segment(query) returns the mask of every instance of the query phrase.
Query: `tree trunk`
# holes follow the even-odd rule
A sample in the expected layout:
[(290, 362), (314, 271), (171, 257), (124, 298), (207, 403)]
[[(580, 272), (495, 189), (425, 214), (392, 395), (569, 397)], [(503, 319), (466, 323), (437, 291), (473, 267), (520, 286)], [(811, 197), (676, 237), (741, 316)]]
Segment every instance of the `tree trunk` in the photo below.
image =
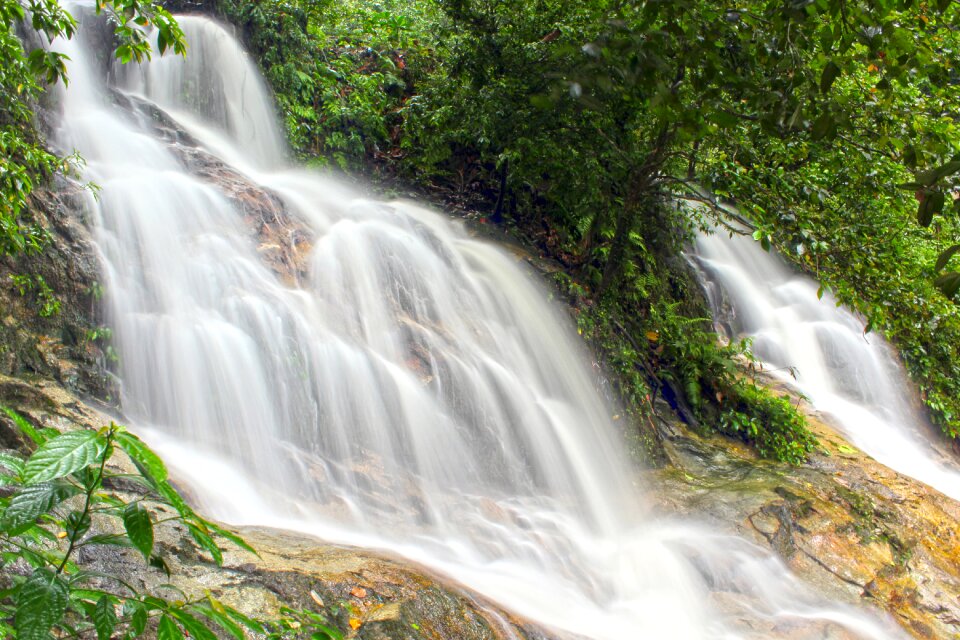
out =
[(608, 255), (597, 297), (602, 296), (618, 279), (625, 256), (630, 233), (633, 229), (638, 208), (637, 204), (629, 197), (618, 217), (613, 242)]
[(610, 250), (597, 296), (599, 298), (611, 287), (616, 284), (627, 253), (629, 234), (633, 231), (638, 212), (648, 204), (643, 199), (651, 197), (657, 176), (661, 170), (667, 148), (672, 138), (671, 127), (663, 126), (654, 139), (650, 151), (641, 163), (628, 173), (624, 205), (618, 216), (613, 243)]
[(501, 167), (500, 177), (499, 192), (498, 197), (492, 217), (492, 222), (499, 226), (503, 224), (503, 215), (505, 199), (507, 188), (508, 166), (508, 160), (505, 159)]

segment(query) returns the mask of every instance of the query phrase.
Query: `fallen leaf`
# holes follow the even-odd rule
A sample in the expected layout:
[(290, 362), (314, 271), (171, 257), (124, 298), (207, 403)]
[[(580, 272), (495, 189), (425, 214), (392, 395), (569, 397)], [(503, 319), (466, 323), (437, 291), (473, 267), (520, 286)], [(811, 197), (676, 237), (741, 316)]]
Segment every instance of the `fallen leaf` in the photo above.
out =
[(357, 586), (352, 588), (350, 592), (351, 595), (359, 599), (367, 598), (367, 591), (361, 587)]
[(355, 631), (360, 628), (362, 624), (361, 620), (360, 620), (356, 618), (353, 618), (349, 619), (349, 625), (351, 629)]

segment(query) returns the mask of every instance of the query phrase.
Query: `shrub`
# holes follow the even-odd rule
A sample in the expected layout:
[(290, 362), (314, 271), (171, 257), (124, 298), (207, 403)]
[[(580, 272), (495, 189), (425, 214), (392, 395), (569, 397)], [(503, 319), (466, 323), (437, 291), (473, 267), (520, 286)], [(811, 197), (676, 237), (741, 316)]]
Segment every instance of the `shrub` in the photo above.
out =
[[(170, 507), (176, 515), (171, 518), (185, 526), (196, 545), (209, 553), (218, 565), (223, 561), (223, 550), (215, 539), (222, 538), (243, 549), (255, 553), (243, 539), (196, 514), (170, 484), (164, 463), (145, 443), (124, 428), (113, 423), (98, 430), (80, 430), (63, 433), (34, 427), (14, 411), (0, 407), (38, 448), (26, 459), (10, 452), (0, 452), (0, 580), (0, 635), (17, 640), (47, 640), (52, 632), (56, 637), (97, 638), (101, 640), (154, 636), (162, 640), (194, 639), (213, 640), (224, 634), (241, 640), (250, 632), (275, 640), (305, 633), (315, 640), (340, 640), (344, 635), (328, 626), (324, 617), (313, 612), (284, 609), (281, 618), (269, 622), (250, 618), (209, 595), (191, 599), (171, 585), (165, 585), (165, 593), (173, 593), (172, 599), (161, 593), (142, 592), (119, 576), (86, 571), (76, 560), (81, 548), (107, 544), (135, 549), (153, 568), (170, 571), (154, 546), (154, 526), (158, 521), (155, 505)], [(121, 481), (138, 485), (144, 495), (129, 501), (106, 489)], [(138, 473), (131, 475), (116, 471), (110, 463), (118, 448), (128, 455)]]

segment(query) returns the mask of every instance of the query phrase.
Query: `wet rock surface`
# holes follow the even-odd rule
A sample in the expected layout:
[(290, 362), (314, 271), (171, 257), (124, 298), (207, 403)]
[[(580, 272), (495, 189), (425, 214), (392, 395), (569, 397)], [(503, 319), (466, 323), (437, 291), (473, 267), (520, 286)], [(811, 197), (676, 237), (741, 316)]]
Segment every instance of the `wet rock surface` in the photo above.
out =
[[(319, 613), (352, 638), (367, 640), (395, 639), (424, 640), (456, 639), (471, 640), (525, 639), (538, 640), (555, 636), (504, 612), (481, 597), (418, 565), (359, 549), (330, 545), (305, 535), (262, 528), (243, 527), (235, 529), (260, 555), (253, 555), (223, 540), (224, 554), (222, 567), (192, 543), (187, 529), (174, 520), (155, 525), (155, 549), (164, 559), (171, 573), (147, 566), (136, 550), (102, 545), (85, 546), (77, 560), (84, 569), (124, 577), (126, 582), (143, 591), (169, 597), (180, 590), (188, 598), (202, 598), (207, 592), (250, 616), (268, 620), (278, 615), (282, 607), (303, 608)], [(35, 424), (65, 430), (108, 424), (112, 417), (67, 392), (56, 381), (24, 381), (0, 375), (0, 403), (12, 407)], [(30, 450), (7, 416), (0, 414), (0, 448)], [(132, 486), (112, 487), (115, 493), (128, 500), (135, 497)], [(145, 497), (162, 521), (166, 507), (150, 503)], [(121, 469), (130, 463), (115, 459)]]
[(252, 180), (204, 149), (200, 143), (178, 126), (170, 116), (154, 104), (116, 91), (113, 95), (116, 102), (135, 117), (145, 121), (162, 140), (166, 141), (171, 151), (192, 175), (208, 183), (234, 204), (244, 217), (245, 225), (251, 232), (251, 236), (263, 261), (288, 285), (293, 286), (306, 276), (314, 233), (295, 216), (291, 215), (282, 199), (277, 195), (259, 186)]
[(103, 321), (97, 311), (97, 300), (103, 292), (98, 279), (98, 265), (90, 234), (84, 223), (85, 202), (88, 196), (83, 185), (59, 178), (54, 186), (34, 190), (30, 201), (33, 219), (50, 239), (40, 254), (26, 253), (15, 256), (0, 256), (0, 375), (54, 379), (65, 387), (81, 393), (108, 399), (116, 396), (112, 377), (107, 372), (107, 333), (99, 331)]
[[(790, 467), (759, 460), (744, 446), (725, 438), (697, 436), (671, 420), (659, 423), (673, 467), (644, 473), (656, 510), (664, 514), (690, 516), (768, 547), (823, 597), (887, 611), (915, 638), (953, 638), (960, 630), (960, 505), (931, 489), (879, 465), (847, 443), (820, 417), (811, 415), (811, 424), (824, 446), (805, 467)], [(157, 544), (173, 575), (146, 566), (135, 551), (97, 546), (80, 558), (88, 569), (125, 575), (136, 585), (149, 591), (169, 582), (189, 595), (211, 594), (250, 615), (271, 617), (284, 605), (318, 610), (343, 629), (360, 622), (350, 637), (375, 639), (388, 638), (542, 638), (558, 637), (516, 618), (452, 582), (406, 560), (381, 556), (371, 551), (329, 545), (308, 536), (263, 528), (242, 528), (238, 531), (259, 551), (259, 558), (229, 545), (221, 568), (190, 542), (187, 532), (174, 522), (157, 527)], [(103, 408), (81, 400), (54, 380), (24, 380), (0, 375), (0, 403), (11, 406), (37, 424), (63, 430), (105, 424), (112, 418)], [(810, 625), (787, 628), (753, 628), (763, 622), (747, 621), (754, 636), (775, 638), (811, 637)], [(0, 416), (0, 447), (24, 450), (29, 448), (5, 416)], [(837, 627), (827, 625), (823, 637), (846, 637)], [(711, 595), (722, 611), (725, 595)]]
[(960, 504), (929, 487), (888, 469), (856, 449), (829, 425), (829, 417), (810, 413), (809, 423), (823, 445), (804, 467), (790, 467), (757, 459), (747, 448), (722, 437), (701, 437), (672, 422), (661, 422), (665, 445), (674, 467), (648, 474), (658, 508), (667, 513), (691, 513), (711, 524), (769, 547), (794, 571), (825, 597), (887, 611), (915, 638), (955, 638), (960, 629)]

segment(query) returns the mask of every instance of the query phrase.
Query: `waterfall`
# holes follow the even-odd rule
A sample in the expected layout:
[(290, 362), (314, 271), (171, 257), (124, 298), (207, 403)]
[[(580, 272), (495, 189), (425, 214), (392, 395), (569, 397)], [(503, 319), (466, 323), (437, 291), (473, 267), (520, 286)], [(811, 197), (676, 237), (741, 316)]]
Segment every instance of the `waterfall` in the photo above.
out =
[(717, 230), (713, 233), (697, 235), (695, 246), (697, 260), (705, 276), (709, 298), (717, 318), (726, 323), (731, 337), (746, 336), (753, 338), (753, 352), (774, 375), (806, 396), (815, 409), (829, 416), (850, 441), (881, 464), (927, 484), (954, 499), (960, 499), (960, 466), (948, 455), (935, 449), (933, 430), (910, 397), (911, 384), (905, 376), (892, 349), (876, 334), (866, 334), (862, 320), (837, 303), (829, 293), (818, 298), (818, 284), (810, 278), (793, 272), (775, 252), (767, 252), (749, 237)]
[(330, 541), (386, 549), (424, 563), (564, 636), (611, 639), (823, 637), (828, 632), (867, 638), (901, 637), (890, 621), (845, 606), (823, 602), (806, 590), (775, 558), (742, 539), (650, 517), (610, 415), (615, 412), (595, 390), (589, 360), (568, 320), (516, 259), (466, 233), (460, 225), (414, 202), (383, 202), (365, 197), (328, 177), (287, 167), (267, 92), (251, 61), (224, 28), (204, 18), (181, 18), (191, 48), (186, 60), (166, 58), (99, 77), (84, 37), (55, 44), (71, 58), (57, 142), (62, 150), (78, 150), (87, 160), (86, 177), (100, 186), (100, 196), (87, 202), (102, 260), (106, 310), (121, 360), (122, 406), (128, 422), (163, 454), (205, 513), (232, 523), (269, 525), (311, 533)]

